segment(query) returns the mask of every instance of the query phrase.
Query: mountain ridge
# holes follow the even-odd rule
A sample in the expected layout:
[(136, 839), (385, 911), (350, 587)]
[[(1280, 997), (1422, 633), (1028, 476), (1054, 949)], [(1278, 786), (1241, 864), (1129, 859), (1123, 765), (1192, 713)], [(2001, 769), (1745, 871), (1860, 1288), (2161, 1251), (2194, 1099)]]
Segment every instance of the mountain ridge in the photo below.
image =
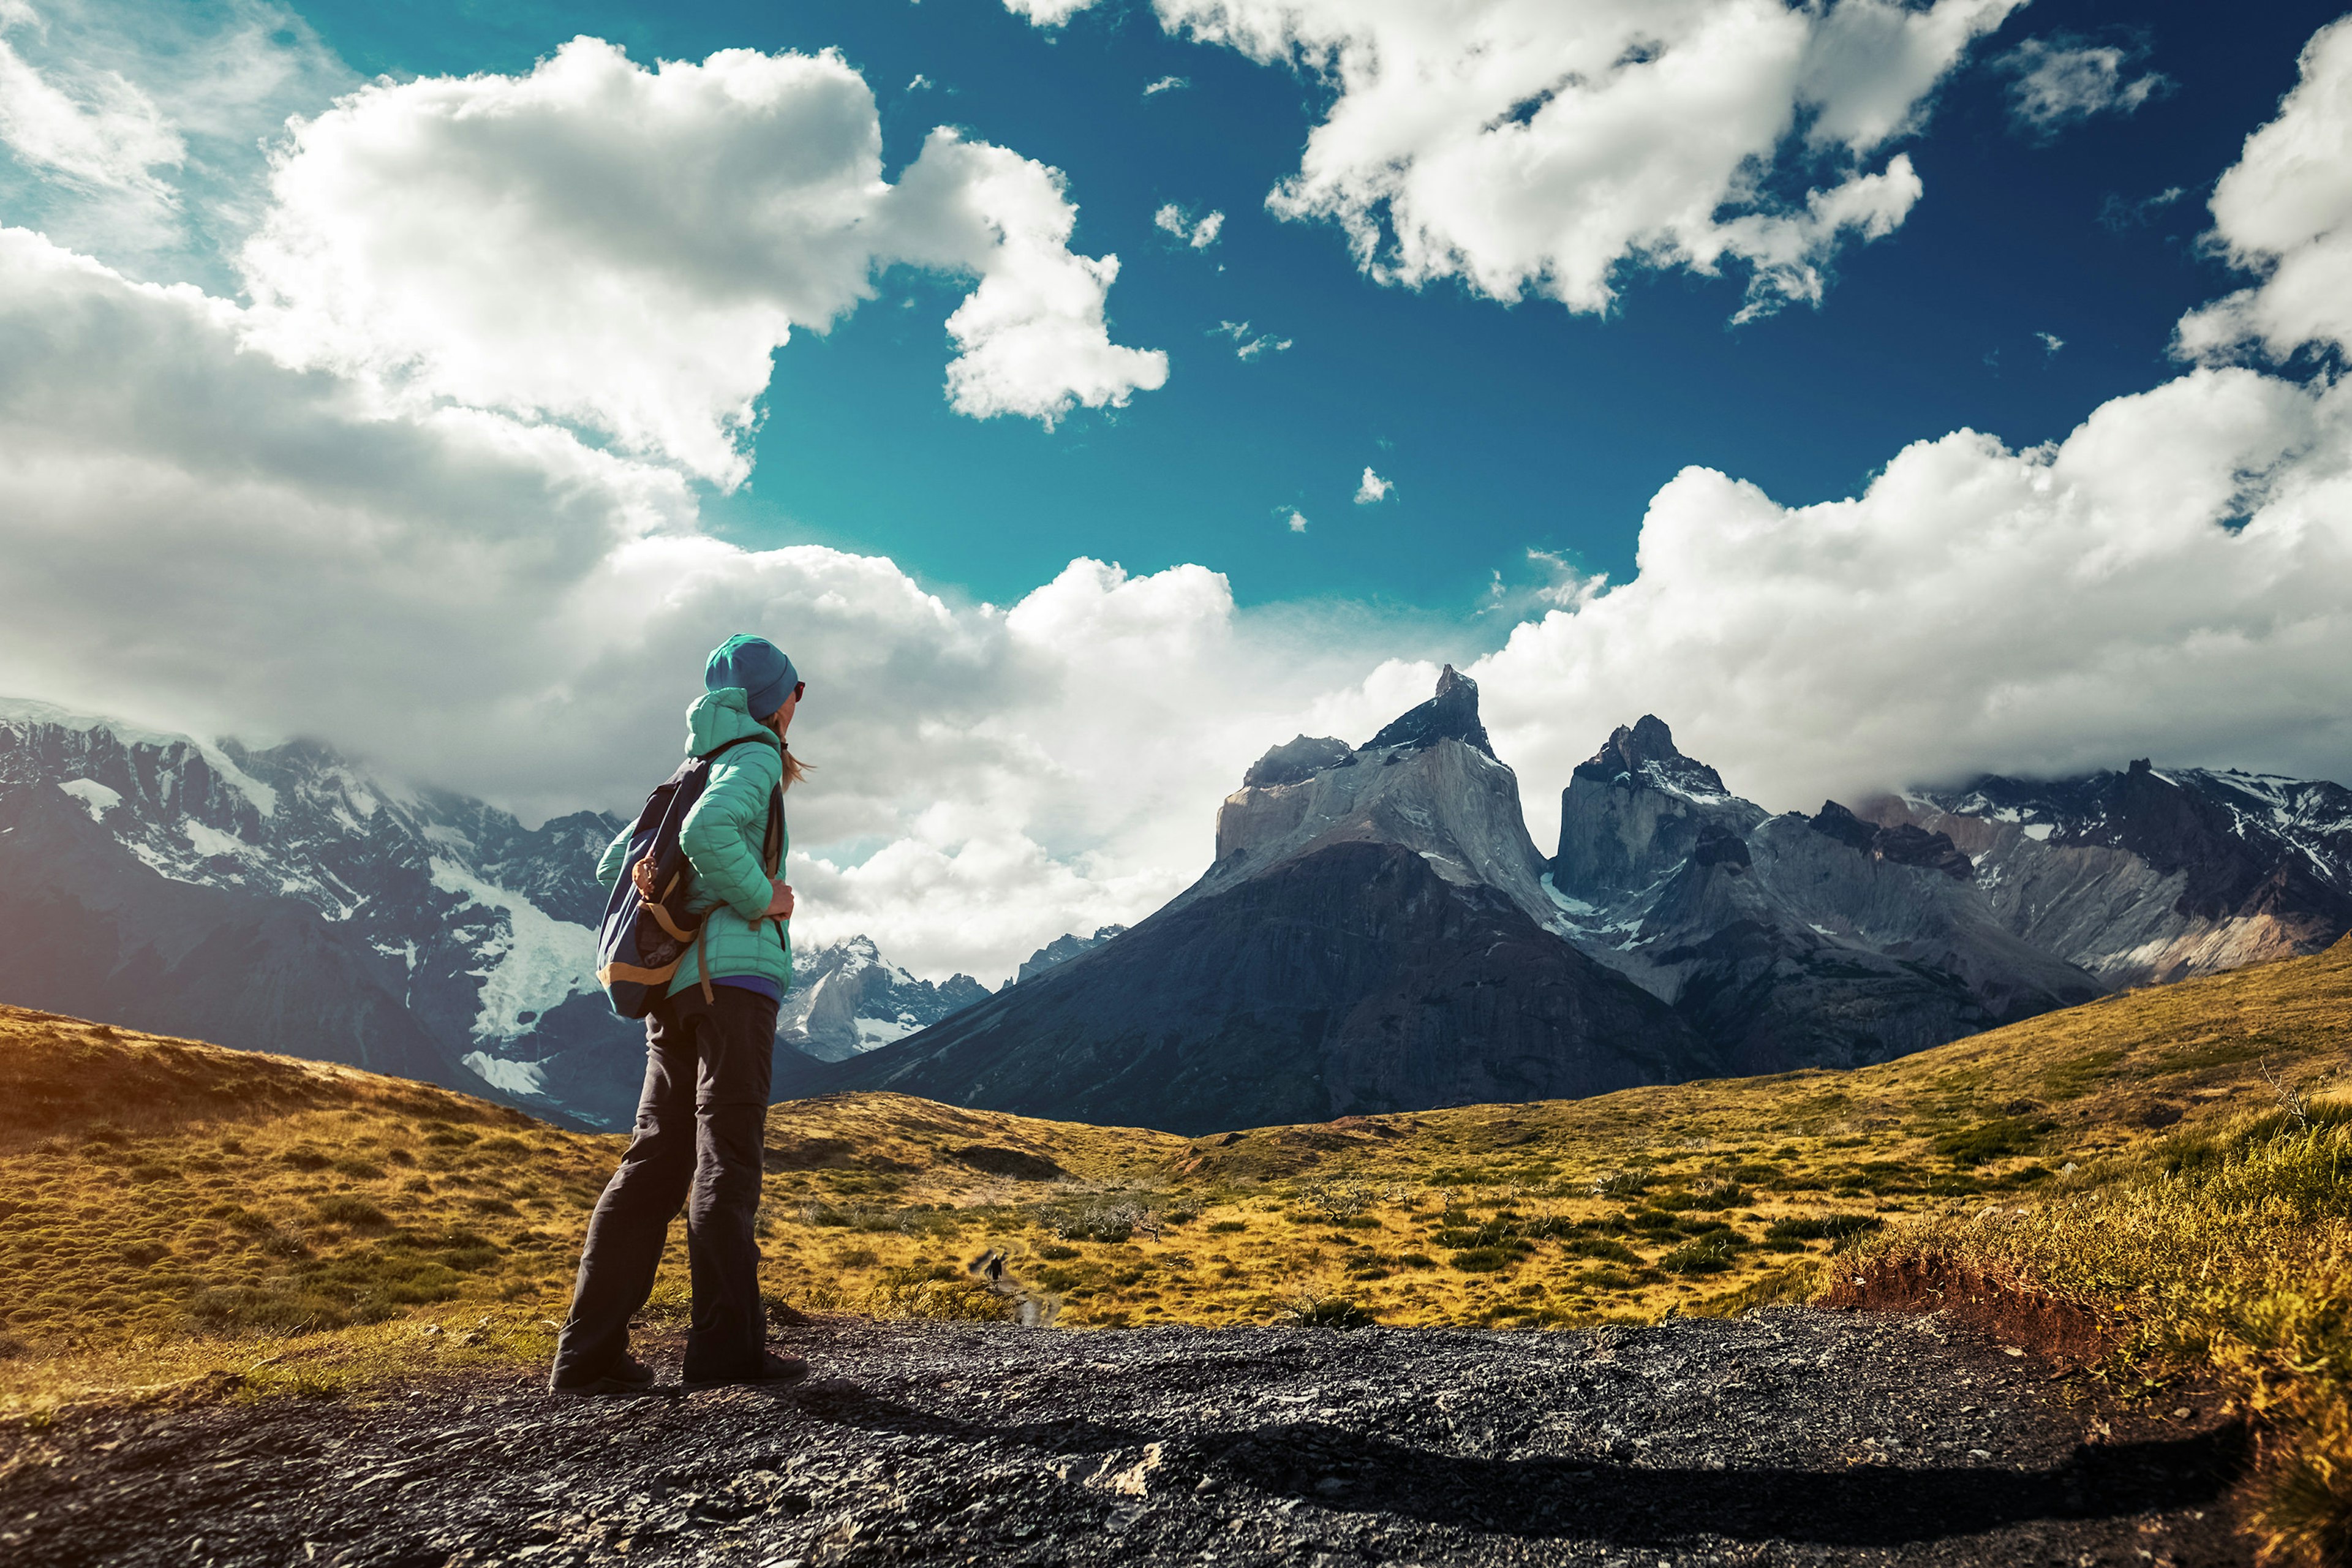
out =
[[(2330, 784), (2187, 771), (2188, 787), (2147, 767), (2041, 787), (1986, 775), (1961, 799), (1918, 792), (1777, 815), (1732, 793), (1715, 768), (1684, 753), (1654, 714), (1617, 728), (1563, 788), (1559, 847), (1547, 859), (1527, 836), (1514, 773), (1493, 754), (1472, 681), (1446, 666), (1434, 695), (1359, 745), (1304, 734), (1266, 752), (1219, 809), (1213, 865), (1158, 912), (1017, 996), (1010, 991), (836, 1071), (787, 1073), (793, 1089), (883, 1088), (1032, 1114), (1108, 1117), (1189, 1131), (1215, 1120), (1366, 1113), (1458, 1103), (1498, 1086), (1602, 1081), (1626, 1072), (1633, 1082), (1869, 1065), (2102, 996), (2119, 984), (2095, 935), (2056, 952), (2036, 900), (2009, 892), (2035, 855), (2103, 858), (2076, 905), (2104, 898), (2106, 945), (2145, 954), (2144, 927), (2170, 933), (2178, 959), (2159, 978), (2179, 979), (2254, 959), (2318, 952), (2351, 928), (2352, 794)], [(1621, 1045), (1584, 1037), (1530, 1052), (1504, 1020), (1470, 1008), (1414, 1044), (1378, 1043), (1333, 1020), (1370, 1006), (1395, 1033), (1410, 1016), (1427, 1027), (1436, 987), (1512, 995), (1528, 1014), (1567, 1026), (1499, 973), (1439, 962), (1349, 967), (1369, 920), (1437, 951), (1474, 931), (1539, 993), (1597, 984), (1567, 952), (1664, 1005), (1663, 1014), (1601, 1007)], [(2046, 832), (2002, 801), (2037, 789), (2083, 806)], [(1402, 911), (1441, 895), (1486, 921), (1414, 923)], [(1212, 1077), (1229, 1086), (1255, 1072), (1260, 1097), (1217, 1100), (1199, 1086)], [(1242, 935), (1213, 936), (1210, 908)], [(1629, 1057), (1623, 1031), (1648, 1042)]]

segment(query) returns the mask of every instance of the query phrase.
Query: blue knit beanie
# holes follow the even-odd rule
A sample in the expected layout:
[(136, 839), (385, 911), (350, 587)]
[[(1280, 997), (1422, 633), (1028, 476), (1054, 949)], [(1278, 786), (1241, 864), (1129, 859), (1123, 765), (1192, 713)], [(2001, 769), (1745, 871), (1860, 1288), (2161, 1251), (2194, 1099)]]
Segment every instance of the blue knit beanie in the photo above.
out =
[(773, 644), (757, 636), (739, 635), (730, 637), (712, 653), (705, 668), (705, 689), (714, 691), (731, 687), (745, 689), (749, 711), (754, 719), (764, 721), (782, 706), (801, 679), (790, 658)]

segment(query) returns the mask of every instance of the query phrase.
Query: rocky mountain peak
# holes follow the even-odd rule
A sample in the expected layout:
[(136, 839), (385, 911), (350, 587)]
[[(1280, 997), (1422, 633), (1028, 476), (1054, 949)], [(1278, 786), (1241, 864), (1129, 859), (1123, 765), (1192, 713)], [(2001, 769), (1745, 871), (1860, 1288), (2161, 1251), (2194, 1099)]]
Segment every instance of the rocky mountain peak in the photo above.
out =
[(1014, 977), (1015, 984), (1030, 980), (1107, 942), (1128, 929), (1125, 925), (1112, 924), (1097, 928), (1090, 938), (1073, 932), (1066, 933), (1034, 952), (1020, 965)]
[(1669, 727), (1654, 715), (1644, 715), (1632, 726), (1618, 726), (1596, 753), (1574, 770), (1576, 775), (1606, 784), (1622, 777), (1634, 782), (1659, 784), (1687, 794), (1719, 797), (1729, 794), (1717, 770), (1683, 754), (1675, 745)]
[(1433, 698), (1390, 722), (1360, 751), (1422, 750), (1444, 739), (1456, 739), (1492, 758), (1495, 754), (1479, 714), (1476, 683), (1448, 664), (1443, 668)]
[(1245, 788), (1275, 787), (1304, 782), (1323, 769), (1352, 763), (1355, 752), (1345, 742), (1330, 737), (1313, 738), (1300, 734), (1291, 742), (1273, 747), (1247, 770), (1243, 782)]
[(1877, 860), (1936, 870), (1965, 882), (1974, 875), (1974, 864), (1946, 832), (1928, 830), (1906, 822), (1885, 826), (1859, 816), (1836, 801), (1826, 801), (1821, 812), (1806, 821), (1809, 827)]

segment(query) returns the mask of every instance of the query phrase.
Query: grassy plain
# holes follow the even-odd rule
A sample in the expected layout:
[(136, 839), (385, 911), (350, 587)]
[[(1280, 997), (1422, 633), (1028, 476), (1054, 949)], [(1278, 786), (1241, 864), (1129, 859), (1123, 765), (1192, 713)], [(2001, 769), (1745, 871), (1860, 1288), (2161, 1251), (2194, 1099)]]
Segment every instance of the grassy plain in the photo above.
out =
[[(2314, 1100), (2352, 1067), (2352, 942), (2321, 955), (2109, 998), (1877, 1067), (1636, 1089), (1588, 1100), (1465, 1108), (1194, 1137), (1047, 1122), (873, 1093), (788, 1103), (771, 1114), (761, 1233), (771, 1296), (805, 1310), (989, 1318), (1021, 1310), (1074, 1327), (1292, 1321), (1540, 1326), (1699, 1313), (1906, 1280), (2076, 1304), (2100, 1322), (2105, 1373), (2145, 1387), (2188, 1371), (2219, 1378), (2272, 1420), (2274, 1489), (2319, 1500), (2273, 1510), (2281, 1560), (2316, 1561), (2328, 1520), (2352, 1517), (2345, 1389), (2352, 1384), (2352, 1232), (2337, 1114)], [(0, 1410), (142, 1387), (331, 1390), (394, 1374), (546, 1355), (587, 1213), (621, 1146), (430, 1087), (0, 1007)], [(674, 1238), (654, 1310), (675, 1314), (684, 1302), (683, 1238)], [(992, 1291), (970, 1268), (994, 1253), (1008, 1283)]]

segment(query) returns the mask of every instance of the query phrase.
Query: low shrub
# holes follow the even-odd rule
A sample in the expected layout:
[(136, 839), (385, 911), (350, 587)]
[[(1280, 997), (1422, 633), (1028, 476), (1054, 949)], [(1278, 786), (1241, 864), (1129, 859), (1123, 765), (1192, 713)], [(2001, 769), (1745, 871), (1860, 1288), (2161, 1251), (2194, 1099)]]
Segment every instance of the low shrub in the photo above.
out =
[(1884, 1222), (1878, 1216), (1854, 1214), (1841, 1214), (1811, 1216), (1793, 1216), (1774, 1221), (1766, 1228), (1765, 1237), (1767, 1243), (1801, 1243), (1813, 1240), (1843, 1241), (1883, 1229)]
[(373, 1203), (350, 1194), (333, 1194), (315, 1201), (313, 1205), (314, 1215), (323, 1223), (346, 1225), (358, 1228), (382, 1228), (391, 1225), (390, 1217)]
[(1331, 1298), (1292, 1306), (1288, 1320), (1296, 1326), (1342, 1329), (1354, 1329), (1376, 1325), (1377, 1320), (1373, 1315), (1353, 1301), (1339, 1298)]
[(1717, 1236), (1697, 1239), (1673, 1249), (1658, 1259), (1656, 1267), (1668, 1273), (1683, 1275), (1708, 1274), (1726, 1271), (1736, 1262), (1736, 1248), (1727, 1237)]
[(1638, 1267), (1643, 1263), (1642, 1256), (1622, 1243), (1601, 1237), (1587, 1237), (1571, 1241), (1566, 1249), (1570, 1256), (1588, 1258)]
[(1507, 1248), (1497, 1247), (1482, 1247), (1455, 1252), (1449, 1260), (1450, 1266), (1457, 1271), (1466, 1273), (1501, 1272), (1510, 1268), (1517, 1262), (1517, 1255)]
[(1936, 1153), (1963, 1165), (1979, 1165), (1996, 1159), (2028, 1152), (2049, 1124), (2021, 1116), (2011, 1116), (1990, 1120), (1935, 1136), (1930, 1144)]

